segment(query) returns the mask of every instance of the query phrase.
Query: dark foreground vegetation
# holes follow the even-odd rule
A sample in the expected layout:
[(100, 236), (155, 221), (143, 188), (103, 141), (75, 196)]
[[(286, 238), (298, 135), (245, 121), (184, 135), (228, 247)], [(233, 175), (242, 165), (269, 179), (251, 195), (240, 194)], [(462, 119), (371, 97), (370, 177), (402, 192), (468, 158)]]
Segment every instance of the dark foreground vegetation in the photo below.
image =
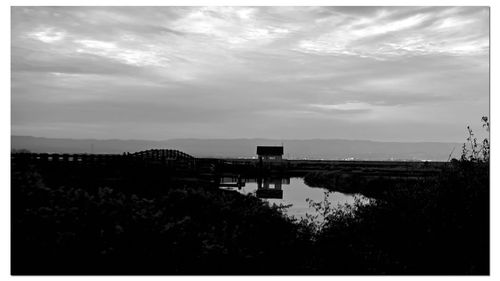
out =
[[(363, 273), (386, 274), (489, 274), (489, 180), (488, 165), (484, 163), (461, 162), (450, 165), (437, 179), (408, 182), (386, 181), (382, 180), (373, 182), (368, 186), (381, 189), (377, 200), (369, 205), (358, 204), (352, 211), (331, 209), (324, 224), (317, 234), (314, 246), (321, 263), (318, 267), (325, 271), (330, 265), (342, 273), (355, 274)], [(329, 207), (326, 203), (315, 205), (322, 210)]]
[[(339, 179), (336, 173), (328, 172), (310, 173), (305, 178), (306, 183), (344, 192), (358, 192), (378, 200), (368, 206), (359, 203), (351, 210), (332, 209), (327, 203), (314, 204), (318, 209), (327, 211), (326, 221), (317, 234), (314, 245), (322, 265), (318, 267), (324, 269), (329, 265), (335, 265), (342, 273), (407, 274), (489, 274), (489, 154), (490, 148), (488, 138), (479, 144), (469, 127), (469, 136), (462, 148), (461, 158), (450, 161), (438, 176), (424, 179), (396, 179), (378, 178), (367, 180), (362, 178), (348, 177)], [(487, 118), (483, 117), (484, 126), (489, 132), (489, 123)], [(341, 255), (328, 255), (333, 252)], [(338, 190), (335, 184), (340, 184)]]
[(438, 177), (409, 181), (374, 181), (370, 186), (380, 189), (379, 196), (369, 205), (359, 202), (354, 207), (332, 208), (326, 201), (311, 204), (325, 217), (323, 223), (318, 224), (310, 220), (295, 221), (283, 215), (279, 207), (271, 207), (254, 197), (216, 189), (197, 183), (168, 182), (161, 195), (134, 194), (133, 190), (104, 187), (89, 189), (58, 184), (46, 180), (44, 174), (31, 165), (18, 165), (12, 169), (12, 274), (357, 274), (467, 274), (482, 275), (489, 274), (489, 143), (478, 144), (471, 133), (460, 160), (452, 160)]
[[(258, 274), (278, 272), (299, 273), (298, 269), (303, 265), (303, 257), (295, 254), (305, 251), (308, 240), (292, 222), (284, 217), (276, 210), (265, 205), (257, 198), (194, 186), (171, 187), (164, 195), (154, 198), (141, 197), (102, 187), (95, 192), (65, 187), (55, 188), (46, 187), (36, 173), (24, 171), (14, 176), (13, 184), (16, 188), (12, 222), (13, 226), (12, 270), (14, 274), (178, 274), (251, 273)], [(277, 262), (282, 265), (287, 264), (285, 268), (276, 267)]]

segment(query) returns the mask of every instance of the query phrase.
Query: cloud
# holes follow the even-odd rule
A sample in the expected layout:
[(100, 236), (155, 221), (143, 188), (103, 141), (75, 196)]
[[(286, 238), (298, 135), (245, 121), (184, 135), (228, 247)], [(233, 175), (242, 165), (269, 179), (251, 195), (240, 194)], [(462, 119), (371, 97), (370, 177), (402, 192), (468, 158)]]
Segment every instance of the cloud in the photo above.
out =
[(176, 20), (168, 25), (174, 30), (178, 30), (185, 33), (190, 33), (200, 35), (216, 41), (222, 43), (221, 47), (230, 48), (244, 47), (267, 44), (278, 38), (286, 37), (291, 31), (285, 27), (266, 22), (263, 22), (256, 19), (257, 8), (237, 7), (206, 7), (199, 9), (193, 10), (183, 17)]
[[(12, 133), (65, 137), (128, 138), (162, 139), (172, 137), (332, 137), (413, 140), (431, 137), (435, 140), (461, 141), (464, 127), (487, 113), (489, 100), (489, 9), (485, 7), (13, 7), (12, 12)], [(401, 130), (396, 134), (388, 134), (387, 126)]]
[(54, 43), (61, 40), (65, 38), (65, 32), (61, 31), (57, 31), (51, 28), (47, 28), (42, 30), (32, 32), (27, 35), (31, 37), (41, 41), (45, 43)]
[(79, 53), (87, 53), (118, 60), (126, 64), (141, 66), (161, 66), (168, 63), (169, 61), (168, 57), (157, 53), (156, 51), (150, 49), (142, 50), (132, 49), (120, 47), (113, 42), (106, 42), (94, 40), (79, 40), (74, 41), (82, 46), (75, 51)]
[[(333, 31), (319, 34), (319, 36), (300, 41), (296, 49), (297, 50), (309, 53), (351, 55), (374, 58), (383, 60), (396, 56), (426, 55), (438, 53), (452, 55), (472, 55), (489, 53), (488, 27), (484, 20), (489, 15), (487, 7), (478, 11), (474, 9), (470, 14), (460, 15), (462, 11), (453, 8), (444, 11), (434, 10), (415, 11), (411, 14), (404, 10), (400, 11), (396, 9), (377, 9), (375, 15), (350, 17), (343, 15), (334, 15), (323, 23), (332, 26)], [(405, 17), (399, 17), (401, 13)]]
[(310, 104), (309, 106), (316, 108), (331, 110), (342, 111), (351, 111), (349, 112), (356, 111), (362, 111), (369, 110), (374, 106), (366, 103), (356, 102), (345, 102), (347, 103), (337, 104)]

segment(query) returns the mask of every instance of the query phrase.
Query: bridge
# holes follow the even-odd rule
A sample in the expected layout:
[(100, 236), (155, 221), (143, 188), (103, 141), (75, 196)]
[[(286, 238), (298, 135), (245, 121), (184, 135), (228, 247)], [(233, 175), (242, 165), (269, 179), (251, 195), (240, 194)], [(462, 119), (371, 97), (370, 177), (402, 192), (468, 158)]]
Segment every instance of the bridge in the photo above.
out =
[(146, 160), (159, 160), (157, 161), (166, 160), (177, 160), (179, 159), (192, 160), (196, 159), (194, 157), (178, 150), (166, 149), (149, 149), (151, 150), (147, 150), (138, 152), (131, 154), (129, 154), (129, 156), (136, 157)]
[(177, 150), (169, 149), (152, 149), (133, 153), (115, 154), (71, 154), (63, 153), (65, 154), (53, 153), (11, 153), (11, 162), (24, 161), (43, 164), (56, 163), (65, 164), (63, 163), (74, 164), (88, 165), (103, 164), (111, 164), (119, 162), (135, 161), (148, 162), (159, 162), (164, 163), (181, 160), (196, 160), (193, 156)]

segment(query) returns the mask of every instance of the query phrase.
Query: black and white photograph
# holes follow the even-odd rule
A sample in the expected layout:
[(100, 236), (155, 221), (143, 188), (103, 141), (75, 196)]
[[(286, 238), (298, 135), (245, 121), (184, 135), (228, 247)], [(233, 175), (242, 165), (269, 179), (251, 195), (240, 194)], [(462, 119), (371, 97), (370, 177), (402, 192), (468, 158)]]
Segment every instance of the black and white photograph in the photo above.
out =
[(207, 5), (117, 6), (10, 6), (10, 188), (10, 248), (10, 274), (14, 276), (67, 275), (110, 276), (146, 275), (357, 276), (489, 276), (491, 263), (490, 136), (490, 34), (490, 6), (334, 6), (251, 6), (215, 6), (207, 1)]

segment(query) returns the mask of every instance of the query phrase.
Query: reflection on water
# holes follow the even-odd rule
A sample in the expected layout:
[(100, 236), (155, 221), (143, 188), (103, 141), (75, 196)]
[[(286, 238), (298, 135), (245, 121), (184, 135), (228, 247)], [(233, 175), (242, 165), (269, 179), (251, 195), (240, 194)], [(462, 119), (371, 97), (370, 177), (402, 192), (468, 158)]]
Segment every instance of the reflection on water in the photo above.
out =
[[(321, 188), (313, 188), (306, 185), (302, 178), (246, 179), (240, 178), (221, 178), (221, 188), (226, 189), (235, 190), (243, 194), (251, 194), (271, 203), (287, 205), (292, 204), (292, 207), (286, 209), (286, 214), (300, 218), (304, 218), (306, 213), (315, 215), (315, 210), (309, 207), (309, 203), (305, 200), (308, 198), (316, 203), (325, 200), (325, 194), (328, 190)], [(349, 204), (354, 204), (355, 199), (354, 195), (330, 191), (327, 199), (333, 206)]]

